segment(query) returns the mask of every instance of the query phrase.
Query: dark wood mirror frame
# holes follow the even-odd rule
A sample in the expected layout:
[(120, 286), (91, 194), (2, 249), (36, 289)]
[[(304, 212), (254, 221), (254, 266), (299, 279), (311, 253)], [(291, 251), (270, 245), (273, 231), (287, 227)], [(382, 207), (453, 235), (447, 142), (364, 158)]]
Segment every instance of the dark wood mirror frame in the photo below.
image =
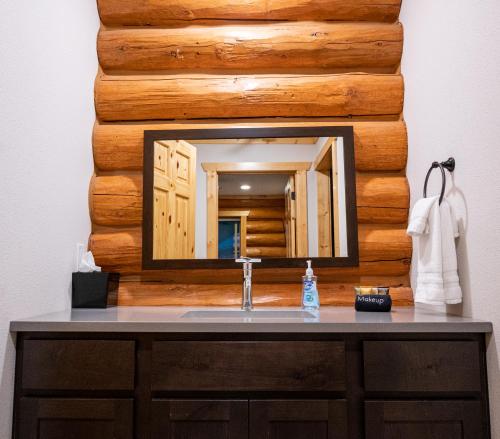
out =
[(153, 259), (153, 184), (154, 142), (159, 140), (198, 139), (258, 138), (319, 137), (342, 137), (344, 149), (345, 200), (346, 204), (347, 243), (348, 257), (279, 258), (264, 258), (258, 266), (264, 268), (290, 268), (297, 267), (304, 268), (307, 260), (311, 259), (313, 267), (343, 267), (359, 265), (358, 237), (356, 197), (355, 159), (354, 152), (354, 138), (352, 126), (321, 126), (317, 127), (236, 128), (209, 129), (165, 130), (150, 130), (144, 131), (143, 188), (142, 260), (142, 269), (185, 269), (208, 268), (233, 269), (242, 266), (231, 259)]

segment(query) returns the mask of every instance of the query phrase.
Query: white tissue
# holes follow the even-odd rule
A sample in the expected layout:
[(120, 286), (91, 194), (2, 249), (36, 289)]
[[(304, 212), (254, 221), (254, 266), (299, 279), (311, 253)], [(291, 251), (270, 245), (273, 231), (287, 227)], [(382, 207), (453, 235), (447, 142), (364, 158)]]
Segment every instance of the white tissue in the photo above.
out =
[(91, 251), (87, 252), (82, 254), (82, 256), (79, 261), (78, 266), (78, 271), (86, 273), (91, 272), (100, 272), (102, 267), (96, 266), (95, 261), (93, 255)]

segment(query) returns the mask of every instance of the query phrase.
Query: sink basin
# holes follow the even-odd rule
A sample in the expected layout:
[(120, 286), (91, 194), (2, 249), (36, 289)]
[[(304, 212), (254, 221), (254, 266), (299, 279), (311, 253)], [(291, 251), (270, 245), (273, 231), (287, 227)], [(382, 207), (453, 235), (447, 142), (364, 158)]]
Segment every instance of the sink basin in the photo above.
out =
[(255, 310), (251, 311), (237, 310), (201, 310), (199, 311), (190, 311), (182, 315), (181, 318), (202, 319), (213, 318), (217, 319), (232, 318), (274, 319), (300, 319), (315, 318), (316, 316), (310, 312), (302, 310)]

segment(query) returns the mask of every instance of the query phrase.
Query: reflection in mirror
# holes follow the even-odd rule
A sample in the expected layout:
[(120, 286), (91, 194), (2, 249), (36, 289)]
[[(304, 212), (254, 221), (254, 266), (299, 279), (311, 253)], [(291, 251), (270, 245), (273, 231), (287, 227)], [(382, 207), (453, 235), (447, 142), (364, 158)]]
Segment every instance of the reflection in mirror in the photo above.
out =
[(153, 199), (152, 251), (154, 260), (177, 259), (232, 259), (242, 256), (266, 258), (348, 257), (346, 213), (346, 183), (344, 163), (344, 143), (342, 137), (294, 137), (292, 138), (186, 139), (154, 141), (153, 190), (149, 192)]

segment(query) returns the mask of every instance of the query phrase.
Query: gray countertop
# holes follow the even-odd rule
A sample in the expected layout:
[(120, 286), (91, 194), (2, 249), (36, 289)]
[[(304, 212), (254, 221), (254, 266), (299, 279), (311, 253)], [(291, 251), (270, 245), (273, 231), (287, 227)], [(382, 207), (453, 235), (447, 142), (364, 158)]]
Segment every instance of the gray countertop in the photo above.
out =
[[(311, 318), (279, 318), (274, 311), (271, 317), (239, 316), (223, 317), (217, 316), (206, 318), (187, 318), (182, 315), (195, 310), (229, 310), (233, 308), (148, 307), (114, 307), (106, 309), (85, 309), (69, 310), (12, 321), (9, 328), (13, 332), (174, 332), (251, 332), (263, 333), (267, 332), (352, 333), (384, 332), (391, 333), (412, 332), (416, 333), (443, 332), (472, 333), (492, 333), (492, 323), (488, 322), (415, 308), (394, 307), (391, 313), (370, 313), (356, 312), (352, 307), (323, 307)], [(293, 308), (259, 308), (257, 310), (292, 310)]]

